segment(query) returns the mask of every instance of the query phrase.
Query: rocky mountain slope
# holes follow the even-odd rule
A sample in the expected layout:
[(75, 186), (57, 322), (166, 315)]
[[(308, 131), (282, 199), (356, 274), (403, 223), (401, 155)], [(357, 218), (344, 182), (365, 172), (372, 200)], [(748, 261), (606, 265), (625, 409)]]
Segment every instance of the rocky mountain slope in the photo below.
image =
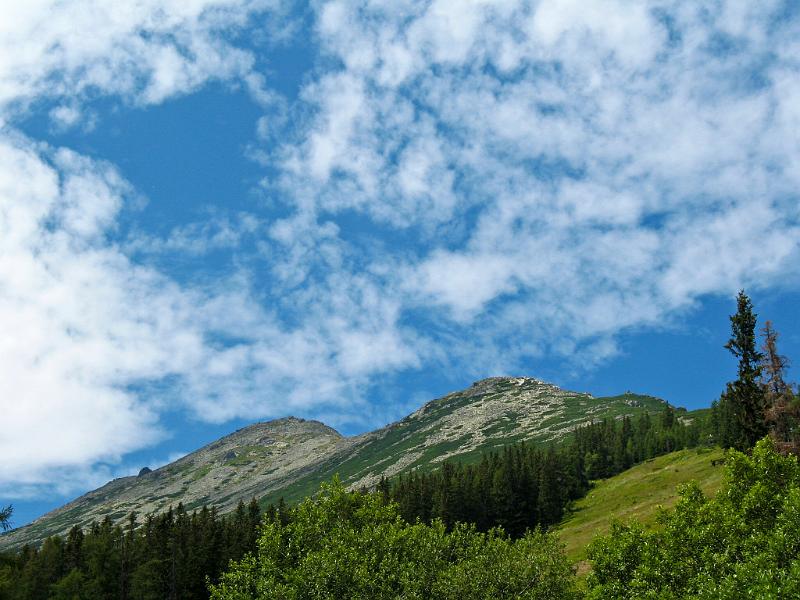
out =
[(50, 535), (64, 533), (75, 525), (85, 527), (95, 520), (101, 520), (107, 515), (116, 521), (135, 511), (142, 515), (161, 511), (181, 501), (190, 510), (204, 504), (215, 505), (223, 513), (235, 508), (239, 500), (262, 496), (265, 490), (286, 488), (340, 444), (346, 444), (347, 440), (333, 429), (319, 422), (290, 417), (264, 423), (257, 423), (239, 430), (156, 470), (145, 469), (137, 476), (119, 478), (47, 514), (28, 525), (0, 535), (0, 549), (19, 546), (28, 543), (37, 543)]
[(267, 500), (274, 501), (282, 496), (287, 500), (297, 500), (314, 492), (322, 482), (337, 474), (353, 488), (372, 487), (384, 476), (388, 477), (413, 469), (430, 470), (449, 458), (467, 461), (478, 458), (482, 452), (520, 441), (558, 442), (578, 425), (606, 417), (616, 417), (663, 410), (665, 402), (655, 397), (629, 393), (618, 396), (594, 398), (591, 394), (568, 391), (537, 379), (524, 377), (495, 377), (476, 382), (469, 388), (429, 402), (410, 415), (383, 428), (349, 439), (350, 445), (342, 445), (315, 469), (299, 479), (289, 488), (264, 493)]
[(85, 526), (108, 515), (114, 520), (123, 519), (134, 509), (141, 515), (160, 511), (181, 501), (189, 510), (205, 504), (216, 505), (221, 512), (229, 512), (240, 501), (256, 497), (268, 502), (283, 497), (291, 502), (314, 492), (320, 483), (337, 473), (351, 487), (371, 487), (382, 477), (414, 469), (432, 469), (448, 458), (472, 460), (484, 451), (522, 440), (542, 442), (559, 441), (576, 426), (599, 418), (660, 411), (665, 402), (652, 397), (627, 393), (620, 396), (596, 398), (586, 393), (571, 392), (532, 378), (495, 377), (477, 382), (469, 388), (430, 402), (402, 420), (375, 431), (347, 438), (324, 424), (291, 417), (248, 426), (155, 471), (144, 470), (139, 476), (120, 478), (49, 513), (29, 525), (0, 536), (0, 550), (38, 542), (50, 535), (66, 533), (73, 525)]

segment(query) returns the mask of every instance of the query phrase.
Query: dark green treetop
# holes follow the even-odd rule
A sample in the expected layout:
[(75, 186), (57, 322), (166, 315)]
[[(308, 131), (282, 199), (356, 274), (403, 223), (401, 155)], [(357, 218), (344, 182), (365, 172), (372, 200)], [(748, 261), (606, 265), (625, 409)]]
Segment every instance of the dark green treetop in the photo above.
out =
[(761, 373), (761, 362), (764, 356), (757, 350), (755, 333), (757, 316), (753, 311), (753, 305), (749, 298), (742, 289), (737, 295), (737, 312), (730, 317), (731, 325), (731, 337), (724, 347), (739, 359), (738, 372), (739, 380), (755, 382)]
[(0, 509), (0, 531), (5, 531), (11, 528), (10, 520), (13, 510), (12, 506), (10, 505)]

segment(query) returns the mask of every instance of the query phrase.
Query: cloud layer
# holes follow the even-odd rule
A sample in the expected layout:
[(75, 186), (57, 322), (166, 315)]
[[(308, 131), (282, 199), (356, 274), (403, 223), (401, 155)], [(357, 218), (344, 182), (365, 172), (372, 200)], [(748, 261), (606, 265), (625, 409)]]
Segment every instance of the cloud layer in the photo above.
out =
[[(730, 293), (740, 286), (797, 286), (800, 230), (800, 108), (799, 19), (782, 3), (718, 2), (713, 9), (677, 2), (471, 1), (313, 2), (311, 33), (320, 53), (297, 98), (284, 98), (280, 115), (270, 113), (270, 79), (256, 69), (258, 49), (244, 43), (268, 27), (273, 36), (293, 14), (275, 2), (152, 0), (125, 7), (103, 2), (40, 2), (3, 10), (0, 26), (0, 263), (0, 376), (4, 389), (0, 451), (11, 466), (0, 474), (0, 494), (45, 488), (55, 475), (79, 488), (133, 451), (162, 438), (161, 414), (176, 410), (213, 422), (297, 413), (369, 425), (396, 412), (366, 397), (370, 384), (408, 369), (455, 369), (468, 372), (530, 370), (531, 358), (561, 356), (587, 366), (614, 355), (620, 331), (659, 325), (707, 294)], [(272, 174), (261, 190), (278, 213), (254, 204), (252, 212), (181, 225), (164, 239), (140, 230), (118, 243), (110, 234), (138, 193), (115, 166), (25, 136), (14, 127), (26, 115), (46, 110), (55, 128), (103, 127), (102, 114), (91, 114), (91, 100), (107, 97), (141, 109), (202, 88), (210, 80), (245, 87), (267, 112), (257, 128), (262, 140), (249, 150)], [(257, 249), (219, 281), (169, 277), (150, 256), (193, 255), (240, 248), (246, 239)]]
[(537, 340), (560, 339), (567, 349), (591, 339), (611, 349), (614, 334), (627, 327), (654, 324), (706, 293), (728, 293), (740, 286), (768, 286), (781, 279), (797, 280), (798, 230), (797, 98), (797, 20), (778, 2), (745, 9), (737, 2), (722, 3), (713, 11), (686, 3), (566, 2), (398, 2), (389, 6), (342, 0), (323, 4), (317, 25), (324, 49), (342, 65), (307, 87), (305, 99), (317, 110), (314, 121), (285, 152), (286, 185), (301, 214), (326, 219), (354, 210), (386, 227), (410, 231), (421, 243), (402, 270), (406, 303), (449, 311), (445, 318), (464, 333), (489, 335), (494, 350), (517, 332)]

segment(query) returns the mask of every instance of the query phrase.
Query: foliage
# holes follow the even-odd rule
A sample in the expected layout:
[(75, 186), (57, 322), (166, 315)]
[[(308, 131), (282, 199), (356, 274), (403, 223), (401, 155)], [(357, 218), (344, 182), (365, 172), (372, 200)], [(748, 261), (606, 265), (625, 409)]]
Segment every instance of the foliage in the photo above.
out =
[(258, 543), (258, 552), (236, 563), (212, 590), (212, 598), (217, 600), (262, 599), (395, 599), (468, 599), (491, 598), (565, 599), (576, 597), (571, 572), (554, 538), (541, 532), (529, 533), (520, 540), (512, 541), (500, 529), (481, 534), (472, 526), (460, 524), (448, 532), (442, 522), (409, 524), (401, 518), (394, 504), (385, 504), (379, 495), (348, 492), (338, 480), (324, 486), (318, 498), (305, 500), (293, 512), (293, 517), (287, 524), (274, 517), (266, 522)]
[(610, 536), (596, 540), (588, 549), (594, 570), (589, 579), (589, 597), (597, 599), (626, 598), (758, 598), (762, 599), (800, 597), (800, 469), (796, 457), (784, 457), (777, 453), (771, 440), (767, 437), (757, 443), (750, 456), (733, 450), (728, 452), (724, 485), (714, 499), (707, 499), (697, 485), (686, 485), (681, 492), (681, 499), (674, 510), (663, 512), (659, 519), (660, 528), (649, 532), (640, 523), (615, 524)]

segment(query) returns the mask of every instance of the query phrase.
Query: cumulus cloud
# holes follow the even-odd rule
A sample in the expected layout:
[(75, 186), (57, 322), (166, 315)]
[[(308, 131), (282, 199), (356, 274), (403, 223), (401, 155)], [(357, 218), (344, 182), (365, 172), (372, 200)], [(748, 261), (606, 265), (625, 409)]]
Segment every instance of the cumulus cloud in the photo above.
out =
[[(537, 346), (522, 339), (562, 339), (550, 349), (586, 347), (607, 357), (615, 335), (626, 328), (657, 323), (705, 294), (729, 293), (740, 286), (768, 286), (784, 278), (798, 259), (797, 167), (795, 87), (787, 73), (798, 74), (798, 65), (783, 48), (797, 47), (798, 23), (775, 2), (743, 9), (740, 3), (723, 1), (713, 14), (698, 6), (667, 2), (642, 3), (550, 1), (401, 2), (384, 5), (345, 0), (321, 4), (317, 31), (323, 48), (342, 65), (306, 88), (306, 97), (317, 116), (286, 151), (286, 189), (303, 189), (303, 209), (327, 216), (354, 210), (387, 227), (409, 231), (421, 242), (411, 260), (401, 258), (405, 304), (430, 308), (433, 316), (494, 352), (505, 344), (520, 351), (502, 352), (510, 365)], [(475, 222), (465, 229), (453, 228), (452, 222)]]
[(0, 142), (0, 247), (0, 322), (2, 326), (2, 365), (4, 429), (0, 445), (10, 460), (2, 478), (17, 481), (37, 480), (54, 467), (65, 464), (86, 464), (109, 452), (124, 453), (142, 442), (134, 441), (145, 431), (144, 443), (158, 438), (155, 415), (144, 406), (139, 407), (119, 385), (162, 366), (167, 356), (147, 347), (147, 337), (167, 333), (169, 316), (124, 315), (135, 297), (148, 297), (152, 283), (147, 273), (136, 273), (121, 255), (97, 242), (112, 220), (125, 185), (108, 166), (92, 164), (68, 151), (49, 152), (49, 165), (32, 145), (20, 139)]
[[(254, 12), (280, 9), (279, 3), (269, 0), (148, 0), (132, 3), (101, 1), (60, 2), (56, 0), (33, 0), (23, 3), (3, 3), (0, 14), (0, 108), (21, 107), (44, 97), (78, 98), (118, 95), (130, 102), (143, 105), (158, 103), (169, 97), (190, 92), (209, 80), (239, 78), (252, 82), (252, 55), (230, 44), (224, 37), (227, 30), (243, 27)], [(55, 109), (51, 116), (56, 122), (71, 124), (78, 118), (76, 106), (67, 104)]]

